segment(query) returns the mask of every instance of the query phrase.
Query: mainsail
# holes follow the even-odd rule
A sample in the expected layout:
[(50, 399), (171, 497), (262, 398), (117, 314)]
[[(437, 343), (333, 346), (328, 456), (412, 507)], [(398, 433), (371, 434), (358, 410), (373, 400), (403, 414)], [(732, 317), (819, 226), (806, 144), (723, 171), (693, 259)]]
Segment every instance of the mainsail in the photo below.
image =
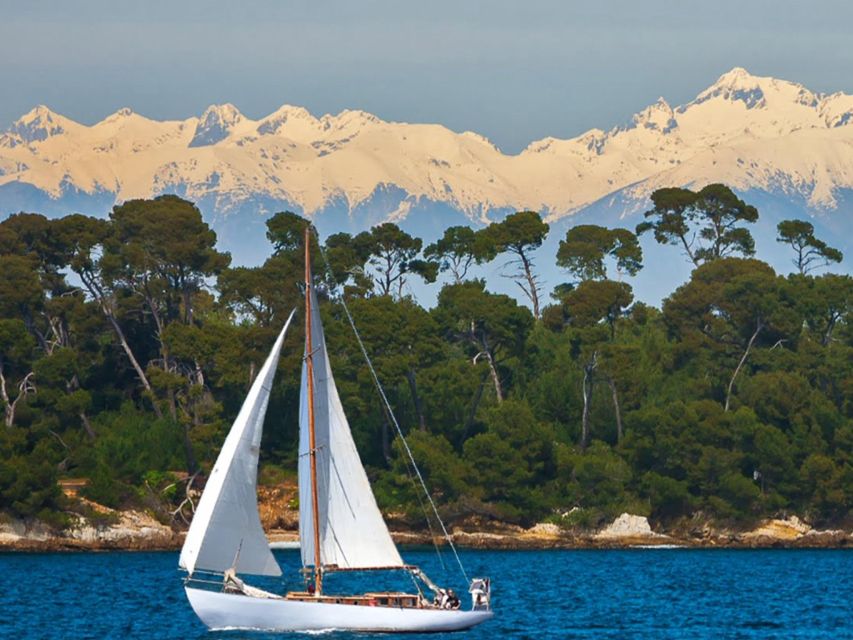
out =
[[(313, 287), (309, 287), (310, 307), (315, 310), (311, 315), (312, 357), (314, 377), (314, 419), (317, 478), (320, 556), (323, 565), (349, 569), (403, 566), (403, 561), (391, 538), (377, 505), (350, 431), (333, 378)], [(305, 566), (314, 565), (315, 558), (309, 438), (308, 431), (307, 366), (303, 361), (300, 412), (299, 477), (300, 504), (299, 527), (302, 561)]]
[(255, 380), (224, 443), (197, 508), (180, 555), (179, 566), (192, 574), (196, 569), (221, 572), (233, 567), (239, 573), (273, 576), (281, 576), (281, 570), (271, 552), (259, 518), (256, 489), (258, 457), (263, 425), (275, 372), (286, 331), (293, 316), (292, 312)]

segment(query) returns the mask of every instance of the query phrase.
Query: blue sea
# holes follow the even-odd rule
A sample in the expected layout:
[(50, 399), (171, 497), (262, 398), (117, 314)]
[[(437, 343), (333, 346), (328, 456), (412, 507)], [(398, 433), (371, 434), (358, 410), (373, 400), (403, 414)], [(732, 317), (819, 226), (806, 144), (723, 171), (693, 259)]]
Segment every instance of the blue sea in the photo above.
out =
[[(853, 638), (853, 550), (732, 550), (640, 549), (619, 551), (461, 551), (462, 560), (470, 576), (491, 576), (496, 618), (470, 631), (427, 637), (551, 639), (563, 638), (746, 639), (789, 638)], [(273, 638), (306, 638), (298, 634), (269, 634), (254, 632), (208, 632), (194, 615), (185, 598), (175, 552), (114, 552), (50, 554), (0, 554), (0, 639), (239, 640), (267, 640)], [(444, 554), (445, 569), (433, 550), (403, 550), (407, 561), (421, 565), (433, 579), (464, 592), (464, 584), (450, 556)], [(276, 551), (286, 578), (262, 585), (279, 589), (300, 587), (297, 551)], [(333, 632), (322, 635), (332, 640), (373, 636)]]

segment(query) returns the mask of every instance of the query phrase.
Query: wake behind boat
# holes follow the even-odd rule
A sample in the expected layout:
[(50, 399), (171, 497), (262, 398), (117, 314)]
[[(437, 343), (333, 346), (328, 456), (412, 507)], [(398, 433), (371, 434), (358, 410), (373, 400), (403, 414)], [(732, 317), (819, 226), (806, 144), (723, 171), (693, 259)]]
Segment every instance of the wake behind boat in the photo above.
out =
[[(299, 484), (299, 545), (307, 588), (280, 595), (248, 585), (239, 575), (282, 576), (260, 523), (256, 491), (258, 457), (263, 424), (280, 351), (293, 316), (292, 312), (251, 388), (223, 446), (200, 501), (181, 552), (179, 566), (188, 572), (185, 588), (191, 607), (210, 629), (249, 629), (283, 631), (347, 630), (389, 632), (437, 632), (467, 629), (492, 617), (489, 579), (476, 579), (470, 582), (471, 610), (462, 610), (460, 600), (452, 591), (438, 586), (417, 567), (405, 563), (394, 543), (378, 507), (353, 440), (331, 370), (310, 269), (310, 230), (305, 228), (305, 343), (300, 401)], [(324, 592), (323, 576), (342, 571), (377, 572), (404, 572), (410, 575), (417, 592), (369, 592), (358, 594), (331, 594)]]

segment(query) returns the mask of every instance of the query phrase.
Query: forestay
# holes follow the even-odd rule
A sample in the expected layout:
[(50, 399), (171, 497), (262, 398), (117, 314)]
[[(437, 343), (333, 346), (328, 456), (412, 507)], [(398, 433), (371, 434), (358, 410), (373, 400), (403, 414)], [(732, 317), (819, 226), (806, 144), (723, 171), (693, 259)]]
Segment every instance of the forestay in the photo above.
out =
[[(320, 557), (323, 566), (336, 565), (341, 568), (402, 567), (403, 562), (379, 510), (353, 440), (338, 394), (331, 370), (315, 294), (311, 288), (311, 306), (315, 311), (311, 317), (314, 381), (314, 415), (319, 518)], [(307, 367), (303, 361), (301, 389), (299, 463), (300, 541), (303, 565), (314, 565), (314, 536), (311, 487), (307, 387)]]
[(293, 316), (292, 312), (255, 380), (224, 443), (197, 508), (180, 555), (179, 566), (192, 574), (196, 569), (223, 572), (232, 567), (239, 573), (273, 576), (281, 576), (281, 570), (273, 556), (261, 524), (258, 509), (256, 488), (258, 459), (263, 425), (272, 385), (284, 338)]

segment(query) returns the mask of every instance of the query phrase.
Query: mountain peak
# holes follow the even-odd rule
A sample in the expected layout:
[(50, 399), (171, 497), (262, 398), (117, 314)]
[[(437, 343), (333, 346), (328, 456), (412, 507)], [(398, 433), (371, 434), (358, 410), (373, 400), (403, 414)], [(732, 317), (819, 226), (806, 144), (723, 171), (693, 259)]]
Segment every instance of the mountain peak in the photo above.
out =
[(730, 102), (743, 102), (747, 109), (762, 109), (768, 107), (768, 99), (775, 107), (784, 104), (794, 104), (811, 108), (817, 107), (819, 102), (819, 96), (797, 83), (770, 77), (754, 76), (742, 67), (735, 67), (718, 78), (716, 82), (698, 96), (693, 104), (700, 104), (712, 98), (720, 97)]
[(713, 86), (730, 86), (742, 84), (755, 84), (758, 80), (758, 78), (749, 73), (744, 67), (735, 67), (730, 70), (719, 77)]
[(743, 102), (747, 109), (760, 108), (766, 106), (765, 95), (761, 81), (766, 79), (755, 77), (742, 67), (735, 67), (718, 78), (716, 82), (700, 94), (692, 104), (697, 105), (712, 99), (720, 97), (724, 100), (730, 102)]
[(101, 121), (103, 123), (109, 123), (120, 122), (134, 115), (135, 115), (132, 109), (128, 107), (124, 107), (119, 109), (112, 114), (108, 116)]
[(193, 138), (188, 147), (196, 147), (213, 145), (228, 137), (234, 127), (245, 119), (238, 109), (231, 102), (220, 105), (211, 105), (204, 112), (198, 122)]
[(44, 105), (38, 105), (21, 117), (10, 127), (9, 132), (18, 136), (26, 143), (41, 142), (48, 138), (65, 132), (67, 119), (53, 111)]
[(361, 126), (380, 123), (383, 121), (373, 114), (359, 109), (345, 109), (336, 115), (329, 118), (340, 128), (351, 126)]
[[(176, 191), (222, 214), (245, 209), (290, 208), (306, 215), (345, 205), (350, 213), (368, 212), (372, 219), (401, 214), (401, 201), (438, 204), (482, 222), (490, 211), (525, 208), (541, 209), (555, 219), (629, 188), (643, 198), (656, 187), (722, 182), (742, 190), (754, 189), (802, 199), (810, 205), (831, 208), (844, 204), (853, 192), (853, 149), (849, 142), (853, 124), (853, 95), (816, 96), (799, 84), (769, 77), (756, 77), (739, 67), (725, 73), (696, 100), (675, 109), (663, 97), (643, 105), (626, 127), (590, 131), (569, 139), (544, 138), (516, 155), (505, 154), (475, 133), (459, 133), (438, 124), (386, 122), (363, 110), (348, 110), (316, 117), (304, 108), (286, 104), (262, 119), (245, 118), (233, 104), (211, 105), (199, 116), (161, 123), (121, 109), (102, 123), (86, 127), (40, 106), (20, 118), (8, 134), (0, 136), (0, 207), (19, 207), (23, 183), (56, 200), (71, 192), (99, 198), (113, 194), (119, 200)], [(227, 146), (228, 153), (209, 153), (213, 150)]]
[(241, 112), (231, 103), (225, 103), (221, 104), (209, 105), (200, 118), (204, 119), (214, 117), (226, 121), (236, 121), (243, 118)]
[(47, 118), (56, 117), (59, 115), (44, 104), (39, 104), (18, 119), (17, 123), (29, 123), (37, 120)]
[(306, 108), (288, 104), (284, 104), (275, 111), (261, 120), (258, 125), (257, 130), (258, 134), (263, 135), (277, 135), (282, 134), (285, 128), (296, 123), (300, 123), (312, 125), (316, 125), (316, 119)]
[(289, 118), (313, 118), (312, 114), (304, 107), (288, 104), (284, 104), (267, 117), (285, 116)]
[(633, 117), (632, 127), (643, 127), (647, 129), (659, 131), (665, 134), (669, 133), (678, 126), (673, 109), (663, 97), (659, 97), (657, 101)]

